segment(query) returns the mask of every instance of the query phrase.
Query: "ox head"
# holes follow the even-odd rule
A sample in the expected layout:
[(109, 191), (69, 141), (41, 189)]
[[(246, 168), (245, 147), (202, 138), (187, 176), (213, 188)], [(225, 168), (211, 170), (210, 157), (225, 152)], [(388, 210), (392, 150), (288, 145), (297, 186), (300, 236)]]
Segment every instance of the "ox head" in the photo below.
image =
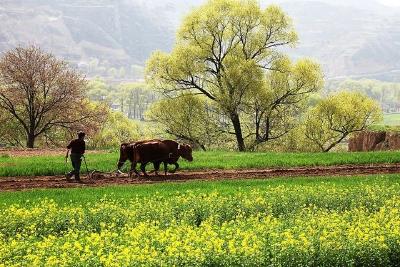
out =
[(132, 146), (128, 143), (122, 143), (120, 147), (120, 156), (118, 162), (118, 167), (117, 165), (118, 172), (124, 164), (129, 158), (130, 160), (132, 150)]
[(186, 144), (179, 144), (178, 149), (178, 155), (187, 160), (190, 162), (193, 161), (192, 153), (192, 149), (190, 145)]

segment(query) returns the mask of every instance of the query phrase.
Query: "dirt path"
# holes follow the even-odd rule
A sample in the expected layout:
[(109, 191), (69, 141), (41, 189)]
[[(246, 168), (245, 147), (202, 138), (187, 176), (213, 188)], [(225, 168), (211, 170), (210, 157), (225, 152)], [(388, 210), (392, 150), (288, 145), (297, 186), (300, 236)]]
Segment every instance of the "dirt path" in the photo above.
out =
[(182, 182), (194, 180), (254, 179), (266, 179), (276, 177), (311, 176), (347, 176), (375, 174), (387, 174), (400, 173), (400, 164), (384, 165), (352, 165), (324, 167), (306, 167), (282, 169), (263, 169), (241, 170), (214, 170), (190, 172), (186, 171), (170, 174), (166, 177), (153, 175), (146, 178), (130, 178), (125, 175), (119, 177), (112, 175), (94, 175), (91, 179), (85, 178), (82, 183), (71, 182), (67, 182), (64, 176), (23, 177), (10, 177), (0, 178), (0, 191), (13, 191), (40, 188), (61, 188), (84, 187), (94, 187), (114, 185), (139, 184), (145, 184), (165, 182)]

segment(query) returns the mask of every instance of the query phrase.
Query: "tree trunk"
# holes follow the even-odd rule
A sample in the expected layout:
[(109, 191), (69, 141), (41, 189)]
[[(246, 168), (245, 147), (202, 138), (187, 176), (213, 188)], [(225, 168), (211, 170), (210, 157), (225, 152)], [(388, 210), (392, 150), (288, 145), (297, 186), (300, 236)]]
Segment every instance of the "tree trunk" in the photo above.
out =
[(27, 148), (34, 148), (35, 136), (36, 135), (32, 134), (28, 133), (27, 138)]
[(347, 137), (348, 133), (344, 133), (340, 139), (331, 144), (325, 149), (324, 150), (323, 152), (327, 153), (328, 152), (337, 145), (345, 138)]
[(231, 114), (230, 118), (233, 125), (234, 126), (235, 134), (237, 141), (238, 148), (241, 152), (245, 151), (245, 145), (242, 133), (240, 121), (239, 115), (236, 112)]

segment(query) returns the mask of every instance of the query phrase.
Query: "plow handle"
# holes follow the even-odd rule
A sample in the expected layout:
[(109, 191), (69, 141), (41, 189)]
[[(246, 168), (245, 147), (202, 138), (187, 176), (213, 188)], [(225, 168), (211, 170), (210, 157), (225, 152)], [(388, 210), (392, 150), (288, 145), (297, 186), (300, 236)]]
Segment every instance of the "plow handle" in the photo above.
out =
[(88, 175), (89, 173), (89, 172), (87, 164), (86, 159), (84, 155), (82, 155), (83, 157), (84, 162), (86, 169)]

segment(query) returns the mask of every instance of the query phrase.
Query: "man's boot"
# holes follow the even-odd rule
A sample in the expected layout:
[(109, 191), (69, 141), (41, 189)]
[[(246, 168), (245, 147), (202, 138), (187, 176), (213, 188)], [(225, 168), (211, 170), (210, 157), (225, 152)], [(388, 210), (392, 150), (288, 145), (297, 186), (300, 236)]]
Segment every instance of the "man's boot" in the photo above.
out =
[(81, 182), (80, 176), (78, 173), (76, 176), (75, 174), (75, 179), (77, 182)]

